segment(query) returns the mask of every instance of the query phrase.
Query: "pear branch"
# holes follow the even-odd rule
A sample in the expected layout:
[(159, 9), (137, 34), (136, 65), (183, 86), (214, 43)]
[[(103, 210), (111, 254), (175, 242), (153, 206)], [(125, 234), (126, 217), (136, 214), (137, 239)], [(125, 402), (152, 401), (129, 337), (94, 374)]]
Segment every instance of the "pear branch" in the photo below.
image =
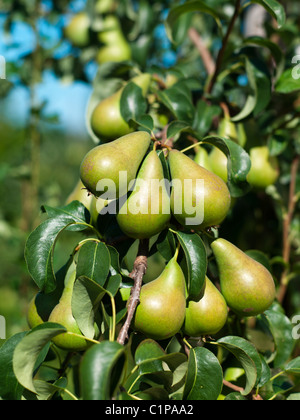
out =
[[(297, 174), (299, 169), (300, 163), (300, 155), (297, 155), (294, 159), (292, 163), (291, 170), (291, 176), (289, 196), (289, 201), (288, 210), (284, 217), (283, 226), (283, 258), (288, 267), (290, 260), (291, 249), (290, 232), (290, 226), (292, 221), (296, 206), (297, 199), (296, 192), (296, 184)], [(288, 284), (288, 280), (289, 268), (286, 268), (283, 273), (281, 278), (281, 282), (278, 294), (278, 300), (281, 304), (284, 299)]]
[(216, 67), (213, 57), (195, 28), (190, 28), (188, 33), (189, 37), (194, 44), (198, 51), (202, 59), (208, 75), (212, 76), (214, 74)]
[(128, 308), (127, 317), (125, 322), (120, 332), (117, 340), (120, 344), (124, 345), (126, 340), (128, 339), (128, 332), (138, 304), (140, 300), (140, 295), (143, 279), (147, 269), (147, 260), (149, 248), (149, 240), (140, 240), (138, 254), (135, 260), (133, 270), (130, 276), (134, 281), (134, 286), (132, 287), (131, 294), (128, 304)]

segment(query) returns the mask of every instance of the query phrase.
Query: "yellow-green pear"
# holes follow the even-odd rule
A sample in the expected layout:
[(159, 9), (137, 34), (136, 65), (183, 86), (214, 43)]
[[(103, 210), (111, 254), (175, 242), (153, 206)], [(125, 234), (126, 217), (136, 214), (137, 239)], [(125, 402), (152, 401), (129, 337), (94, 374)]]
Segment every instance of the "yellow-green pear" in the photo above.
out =
[(74, 46), (80, 47), (84, 47), (88, 45), (90, 37), (89, 36), (90, 20), (88, 15), (84, 12), (80, 12), (73, 17), (70, 22), (67, 26), (65, 30), (66, 37), (71, 41)]
[[(99, 138), (103, 142), (108, 142), (130, 133), (133, 132), (133, 128), (122, 118), (120, 107), (120, 102), (124, 87), (123, 87), (111, 96), (101, 101), (94, 110), (91, 117), (91, 126), (93, 131)], [(141, 88), (144, 96), (146, 95), (150, 85), (151, 75), (147, 74), (142, 74), (132, 79), (131, 81)]]
[(228, 308), (225, 299), (213, 283), (206, 277), (203, 293), (199, 301), (189, 301), (186, 311), (185, 323), (183, 329), (186, 335), (193, 337), (197, 337), (209, 335), (213, 335), (220, 331), (224, 326), (227, 320), (228, 312)]
[(57, 293), (47, 294), (42, 293), (44, 292), (38, 292), (32, 299), (29, 304), (27, 312), (27, 321), (30, 328), (32, 329), (39, 325), (43, 324), (43, 323), (48, 321), (50, 315), (54, 308), (57, 304), (59, 300)]
[(215, 146), (209, 155), (209, 161), (211, 169), (211, 171), (217, 175), (226, 183), (227, 183), (228, 179), (228, 171), (227, 167), (228, 163), (228, 159), (226, 155), (218, 148), (216, 147)]
[(209, 157), (209, 154), (205, 148), (201, 146), (199, 146), (199, 149), (198, 149), (194, 158), (194, 160), (197, 164), (210, 171), (212, 171), (211, 165)]
[(270, 272), (261, 264), (250, 257), (241, 250), (227, 240), (221, 238), (214, 241), (211, 246), (215, 256), (219, 270), (220, 278), (221, 291), (229, 307), (237, 314), (243, 317), (255, 316), (262, 313), (269, 308), (275, 299), (276, 293), (274, 281)]
[(270, 156), (268, 146), (261, 146), (259, 147), (255, 147), (250, 150), (251, 168), (249, 173), (247, 177), (249, 184), (256, 188), (261, 188), (263, 189), (269, 186), (274, 184), (277, 180), (280, 174), (279, 167), (278, 158)]
[(177, 220), (182, 226), (186, 226), (191, 229), (198, 230), (221, 224), (226, 217), (229, 211), (231, 203), (230, 193), (227, 186), (221, 178), (211, 172), (200, 166), (183, 153), (174, 149), (169, 152), (168, 157), (172, 181), (171, 204), (171, 208), (174, 215)]
[(112, 142), (97, 146), (90, 151), (85, 157), (82, 162), (80, 170), (80, 176), (84, 185), (90, 192), (96, 196), (100, 196), (101, 192), (97, 188), (98, 181), (108, 180), (112, 189), (107, 195), (107, 199), (115, 199), (126, 194), (128, 190), (129, 184), (135, 178), (140, 165), (150, 145), (151, 137), (149, 133), (143, 131), (139, 131), (122, 137)]
[(64, 326), (68, 332), (79, 335), (80, 337), (66, 333), (60, 334), (52, 339), (53, 343), (62, 349), (70, 351), (83, 351), (88, 347), (88, 343), (83, 336), (73, 315), (72, 310), (72, 300), (74, 284), (76, 279), (76, 265), (73, 261), (66, 275), (64, 287), (60, 300), (51, 313), (49, 318), (49, 322), (58, 323)]
[(133, 191), (127, 200), (121, 208), (117, 216), (117, 221), (122, 231), (129, 237), (137, 239), (143, 239), (150, 238), (165, 229), (171, 217), (170, 202), (170, 198), (165, 183), (163, 168), (157, 153), (153, 150), (145, 158), (139, 171)]
[(140, 296), (140, 302), (137, 308), (134, 319), (134, 329), (155, 340), (162, 340), (170, 338), (180, 331), (185, 318), (186, 298), (186, 284), (184, 275), (181, 268), (177, 262), (175, 256), (169, 262), (160, 276), (155, 280), (142, 286)]
[(90, 213), (91, 215), (91, 222), (94, 226), (96, 222), (98, 217), (97, 204), (97, 200), (95, 196), (88, 191), (84, 185), (81, 180), (79, 180), (74, 189), (68, 197), (66, 201), (66, 204), (70, 204), (74, 201), (78, 201), (84, 205)]
[(100, 14), (109, 13), (114, 6), (115, 0), (97, 0), (95, 6), (95, 11)]

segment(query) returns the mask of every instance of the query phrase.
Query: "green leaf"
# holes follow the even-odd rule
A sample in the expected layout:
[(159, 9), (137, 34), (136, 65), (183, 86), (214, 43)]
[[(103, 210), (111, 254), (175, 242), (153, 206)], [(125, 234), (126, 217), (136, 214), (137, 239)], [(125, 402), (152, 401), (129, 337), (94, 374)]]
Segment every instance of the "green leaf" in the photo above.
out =
[(240, 337), (234, 336), (226, 336), (228, 337), (221, 338), (216, 344), (221, 346), (231, 352), (235, 356), (242, 366), (245, 371), (246, 377), (246, 385), (242, 395), (248, 395), (256, 384), (262, 373), (262, 365), (260, 357), (257, 351), (253, 345), (248, 341)]
[(186, 380), (184, 389), (183, 398), (185, 400), (217, 400), (221, 392), (223, 384), (223, 372), (219, 362), (215, 355), (210, 351), (203, 347), (197, 347), (190, 350), (188, 367)]
[(93, 345), (84, 355), (80, 367), (80, 382), (82, 397), (83, 400), (110, 400), (114, 391), (111, 387), (113, 370), (119, 360), (122, 362), (116, 373), (119, 379), (121, 377), (124, 365), (122, 356), (125, 354), (125, 347), (116, 342), (104, 341), (99, 344)]
[(22, 332), (17, 334), (6, 340), (0, 349), (0, 397), (4, 400), (20, 400), (23, 391), (23, 387), (18, 382), (13, 370), (13, 354), (16, 347), (26, 334), (26, 332)]
[(146, 131), (148, 131), (151, 135), (153, 128), (154, 130), (154, 123), (153, 118), (149, 115), (143, 115), (133, 121), (137, 124), (137, 125), (141, 127)]
[(201, 140), (205, 143), (210, 144), (214, 146), (219, 148), (227, 156), (228, 160), (228, 186), (232, 197), (238, 197), (243, 195), (251, 189), (247, 181), (247, 176), (250, 170), (251, 166), (251, 162), (250, 157), (246, 151), (239, 145), (231, 140), (227, 138), (216, 136), (208, 136)]
[(296, 64), (295, 67), (287, 69), (281, 76), (277, 82), (275, 88), (276, 92), (284, 94), (288, 94), (296, 92), (300, 90), (300, 64)]
[(65, 220), (66, 225), (71, 222), (78, 223), (79, 225), (72, 227), (72, 230), (83, 230), (87, 228), (86, 224), (89, 224), (90, 218), (90, 213), (83, 204), (78, 201), (73, 201), (73, 202), (63, 207), (58, 207), (54, 208), (46, 205), (42, 206), (42, 211), (46, 212), (49, 218)]
[(183, 15), (187, 13), (199, 12), (211, 15), (215, 20), (219, 28), (222, 28), (222, 25), (216, 10), (208, 6), (202, 1), (189, 1), (179, 6), (172, 8), (165, 23), (167, 33), (170, 40), (174, 41), (173, 36), (173, 28), (176, 21)]
[(76, 280), (74, 285), (72, 299), (72, 312), (75, 319), (83, 335), (89, 338), (93, 339), (95, 335), (95, 329), (94, 325), (95, 321), (95, 314), (99, 307), (100, 303), (106, 292), (101, 286), (92, 280), (86, 277), (81, 277)]
[(124, 88), (121, 96), (120, 105), (121, 114), (125, 121), (128, 122), (132, 119), (132, 120), (137, 121), (146, 113), (147, 109), (147, 102), (143, 95), (142, 89), (133, 82), (129, 82)]
[(245, 59), (245, 66), (251, 89), (251, 91), (245, 104), (244, 107), (239, 114), (232, 118), (232, 122), (238, 122), (246, 118), (253, 112), (255, 116), (260, 112), (266, 108), (269, 103), (271, 99), (271, 83), (270, 76), (266, 72), (261, 69), (261, 63), (257, 63), (253, 60), (250, 60), (247, 56)]
[(271, 53), (276, 62), (277, 66), (281, 67), (284, 60), (284, 56), (283, 52), (279, 46), (273, 42), (266, 38), (261, 37), (257, 36), (252, 36), (243, 40), (243, 45), (255, 45), (255, 46), (267, 48)]
[(284, 366), (284, 371), (288, 373), (295, 374), (299, 375), (300, 373), (300, 357), (298, 357), (292, 360)]
[(275, 367), (281, 367), (285, 363), (286, 363), (292, 353), (295, 343), (292, 332), (293, 332), (293, 325), (285, 314), (280, 311), (276, 311), (272, 307), (263, 313), (261, 317), (267, 324), (270, 330), (273, 337), (276, 349), (275, 357), (273, 362)]
[(53, 338), (58, 335), (67, 332), (65, 328), (59, 324), (47, 322), (31, 330), (18, 344), (15, 349), (13, 357), (13, 369), (18, 382), (25, 388), (36, 394), (37, 392), (34, 386), (33, 377), (34, 372), (41, 353), (45, 346), (48, 345)]
[(168, 126), (167, 133), (167, 137), (168, 139), (174, 137), (181, 132), (190, 128), (190, 125), (183, 121), (174, 121)]
[(207, 256), (206, 249), (202, 240), (198, 234), (192, 233), (179, 232), (175, 232), (184, 251), (187, 264), (188, 274), (188, 296), (190, 300), (198, 301), (200, 296), (204, 285), (207, 268)]
[(28, 270), (31, 276), (41, 291), (46, 293), (50, 293), (56, 288), (56, 282), (53, 264), (53, 257), (55, 245), (58, 237), (67, 227), (75, 223), (74, 221), (59, 217), (60, 218), (51, 218), (45, 221), (32, 232), (28, 238), (25, 248), (25, 258)]
[(109, 250), (103, 242), (95, 241), (89, 241), (84, 244), (80, 249), (78, 254), (77, 273), (77, 277), (85, 276), (89, 278), (101, 286), (104, 285), (110, 270), (111, 263), (110, 254)]
[(172, 113), (180, 122), (181, 126), (183, 121), (187, 126), (191, 125), (194, 118), (195, 109), (193, 103), (190, 89), (188, 87), (185, 81), (183, 81), (178, 83), (170, 88), (162, 91), (158, 91), (157, 95), (159, 99)]
[(278, 24), (278, 27), (281, 28), (285, 23), (286, 19), (286, 15), (285, 10), (282, 4), (275, 0), (251, 0), (251, 3), (255, 3), (260, 5), (262, 6), (274, 17)]
[(161, 232), (157, 240), (156, 245), (155, 243), (158, 252), (168, 261), (174, 257), (176, 249), (176, 244), (174, 236), (172, 232), (168, 229), (162, 232)]
[(206, 101), (200, 99), (197, 103), (195, 117), (193, 123), (193, 129), (197, 132), (200, 137), (207, 135), (213, 123), (213, 119), (221, 114), (221, 107), (213, 105), (209, 105)]

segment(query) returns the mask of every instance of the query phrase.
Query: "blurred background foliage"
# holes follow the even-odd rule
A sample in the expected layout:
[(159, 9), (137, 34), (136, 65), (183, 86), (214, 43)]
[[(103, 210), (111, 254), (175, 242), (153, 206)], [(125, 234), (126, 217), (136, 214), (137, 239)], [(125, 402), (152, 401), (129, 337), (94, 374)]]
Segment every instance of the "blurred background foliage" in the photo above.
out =
[[(201, 32), (203, 41), (215, 60), (221, 47), (221, 40), (213, 18), (207, 15), (189, 14), (183, 16), (176, 32), (176, 43), (172, 44), (167, 37), (164, 22), (170, 7), (181, 1), (155, 0), (128, 1), (106, 0), (92, 1), (88, 0), (62, 1), (42, 0), (0, 0), (0, 54), (6, 58), (6, 80), (2, 80), (0, 87), (0, 314), (6, 316), (8, 336), (27, 328), (26, 311), (29, 300), (36, 291), (25, 266), (24, 255), (25, 242), (29, 234), (40, 222), (43, 216), (40, 211), (41, 205), (62, 206), (78, 181), (80, 163), (84, 155), (94, 144), (88, 133), (85, 120), (87, 104), (93, 89), (92, 84), (99, 69), (98, 55), (101, 44), (96, 34), (101, 26), (102, 8), (118, 16), (132, 51), (132, 62), (142, 70), (155, 69), (159, 73), (179, 71), (188, 76), (206, 79), (206, 68), (195, 45), (186, 34), (191, 24)], [(248, 147), (267, 142), (272, 154), (280, 158), (281, 176), (276, 187), (267, 191), (251, 191), (237, 202), (221, 228), (220, 235), (243, 249), (254, 249), (266, 253), (273, 262), (274, 273), (280, 277), (283, 264), (281, 203), (287, 203), (290, 179), (290, 165), (293, 149), (289, 140), (294, 140), (300, 154), (299, 131), (300, 104), (298, 89), (291, 88), (290, 95), (274, 97), (277, 102), (256, 119), (249, 119), (246, 125)], [(288, 0), (283, 2), (287, 15), (287, 23), (279, 30), (267, 19), (265, 26), (265, 36), (278, 43), (284, 52), (284, 67), (291, 67), (291, 59), (300, 52), (300, 11), (296, 1)], [(292, 259), (294, 276), (289, 286), (285, 304), (289, 316), (300, 312), (300, 219), (298, 205), (292, 228), (294, 237)], [(249, 86), (249, 79), (243, 68), (225, 80), (221, 90), (217, 83), (214, 94), (218, 96), (218, 89), (226, 92), (226, 99), (233, 109), (246, 102), (240, 88)], [(89, 41), (77, 47), (66, 35), (66, 29), (72, 18), (83, 11), (91, 18), (85, 33)], [(246, 13), (233, 33), (224, 58), (234, 66), (234, 50), (248, 30)], [(55, 251), (59, 264), (64, 264), (67, 251), (72, 249), (72, 235), (64, 234)], [(232, 16), (235, 1), (211, 0), (209, 6), (223, 11), (224, 18)], [(286, 111), (278, 121), (278, 126), (270, 136), (270, 124), (277, 109)], [(152, 269), (156, 274), (161, 268), (161, 262), (154, 259)], [(298, 174), (296, 190), (300, 191), (300, 178)]]

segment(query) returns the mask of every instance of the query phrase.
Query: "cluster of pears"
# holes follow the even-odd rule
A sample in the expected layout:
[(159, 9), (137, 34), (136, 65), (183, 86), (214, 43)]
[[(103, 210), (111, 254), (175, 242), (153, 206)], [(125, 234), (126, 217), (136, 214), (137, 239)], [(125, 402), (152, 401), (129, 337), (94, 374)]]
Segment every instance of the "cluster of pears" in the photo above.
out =
[[(271, 155), (267, 146), (258, 146), (250, 148), (249, 152), (251, 163), (251, 168), (247, 178), (248, 183), (255, 189), (264, 189), (276, 182), (279, 176), (279, 166), (278, 159)], [(219, 148), (214, 147), (209, 154), (205, 148), (200, 146), (195, 157), (195, 162), (216, 174), (223, 179), (224, 183), (228, 181), (228, 160), (226, 156)], [(245, 133), (242, 125), (237, 126), (231, 121), (229, 116), (225, 116), (220, 123), (218, 134), (222, 137), (225, 137), (230, 139), (244, 147), (246, 140)]]
[[(95, 5), (94, 8), (95, 13), (101, 17), (101, 23), (97, 36), (100, 46), (96, 59), (99, 64), (110, 62), (118, 62), (130, 60), (132, 55), (130, 45), (125, 37), (118, 17), (112, 13), (115, 6), (115, 0), (98, 0)], [(74, 46), (81, 48), (87, 47), (91, 41), (91, 28), (92, 24), (91, 19), (87, 12), (83, 11), (74, 15), (65, 29), (65, 34)]]
[[(168, 159), (172, 181), (177, 180), (169, 189), (165, 179), (162, 163), (155, 150), (149, 151), (151, 137), (147, 132), (141, 131), (125, 135), (114, 141), (97, 146), (87, 153), (81, 164), (80, 173), (81, 180), (88, 191), (99, 197), (102, 193), (97, 190), (98, 182), (106, 179), (114, 183), (115, 187), (112, 195), (106, 192), (107, 199), (114, 199), (125, 196), (128, 192), (131, 184), (135, 181), (132, 191), (119, 210), (117, 216), (117, 221), (122, 231), (129, 237), (136, 239), (145, 239), (150, 238), (164, 230), (174, 215), (178, 223), (191, 229), (202, 230), (208, 227), (219, 225), (226, 217), (230, 208), (231, 199), (228, 187), (222, 179), (199, 165), (183, 153), (174, 149), (168, 152)], [(197, 206), (199, 202), (203, 203), (203, 218), (194, 225), (189, 221), (196, 219)], [(192, 204), (192, 209), (186, 209), (186, 201)], [(202, 184), (198, 184), (197, 180), (204, 180)], [(152, 185), (160, 187), (154, 190)], [(125, 172), (126, 177), (119, 175)], [(178, 199), (181, 205), (178, 207)], [(186, 180), (191, 181), (186, 184)]]
[(158, 340), (167, 339), (182, 331), (185, 336), (196, 337), (215, 335), (225, 326), (228, 316), (228, 307), (240, 317), (246, 317), (255, 316), (262, 313), (269, 308), (275, 298), (275, 284), (272, 276), (266, 268), (229, 242), (223, 239), (217, 239), (211, 245), (217, 261), (220, 277), (220, 291), (206, 275), (203, 289), (199, 292), (200, 298), (196, 301), (187, 299), (186, 284), (185, 277), (181, 268), (177, 261), (177, 254), (170, 260), (158, 278), (142, 286), (140, 297), (140, 302), (137, 308), (133, 322), (133, 329), (142, 333), (151, 338)]
[[(58, 284), (56, 289), (51, 294), (46, 294), (43, 292), (39, 292), (34, 296), (29, 305), (27, 315), (27, 320), (30, 328), (34, 328), (46, 322), (58, 323), (66, 328), (68, 333), (60, 334), (52, 339), (52, 342), (60, 348), (69, 351), (83, 351), (87, 349), (89, 345), (89, 343), (82, 334), (72, 312), (72, 300), (74, 284), (76, 279), (76, 264), (74, 260), (70, 265), (64, 278), (60, 278), (58, 274)], [(77, 334), (76, 335), (68, 334), (69, 333)]]

